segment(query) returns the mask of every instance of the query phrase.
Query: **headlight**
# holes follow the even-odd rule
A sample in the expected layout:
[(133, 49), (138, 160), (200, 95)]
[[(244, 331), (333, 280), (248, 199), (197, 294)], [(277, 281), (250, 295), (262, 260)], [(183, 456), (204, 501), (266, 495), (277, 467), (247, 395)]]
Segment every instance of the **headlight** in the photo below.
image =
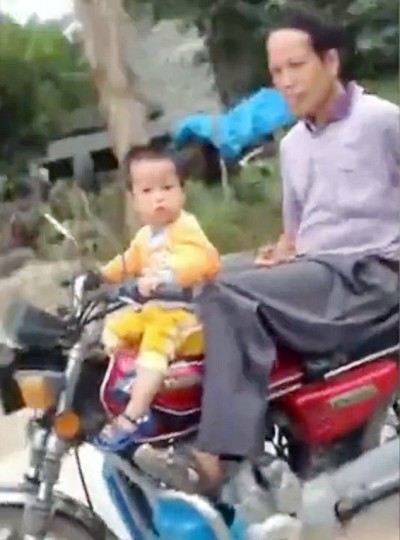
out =
[(57, 397), (61, 383), (60, 376), (55, 374), (20, 372), (14, 377), (20, 389), (21, 395), (26, 407), (38, 410), (46, 410), (56, 406)]
[[(45, 411), (56, 407), (63, 380), (62, 375), (55, 373), (23, 372), (18, 374), (15, 378), (19, 388), (26, 407), (36, 410)], [(59, 437), (66, 440), (73, 440), (80, 432), (80, 421), (79, 416), (72, 411), (68, 411), (55, 416), (51, 416), (52, 426)]]

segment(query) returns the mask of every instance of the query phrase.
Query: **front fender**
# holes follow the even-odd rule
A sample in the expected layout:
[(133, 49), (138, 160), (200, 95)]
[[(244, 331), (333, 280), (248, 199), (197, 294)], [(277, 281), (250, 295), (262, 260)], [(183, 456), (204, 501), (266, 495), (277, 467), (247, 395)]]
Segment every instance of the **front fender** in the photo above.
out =
[[(86, 531), (94, 540), (118, 540), (116, 536), (110, 531), (100, 517), (92, 513), (90, 509), (78, 501), (60, 492), (55, 492), (54, 499), (54, 511), (59, 515), (73, 522), (79, 527)], [(7, 506), (22, 507), (27, 503), (27, 498), (35, 494), (36, 488), (28, 484), (13, 485), (5, 484), (0, 484), (0, 506)]]

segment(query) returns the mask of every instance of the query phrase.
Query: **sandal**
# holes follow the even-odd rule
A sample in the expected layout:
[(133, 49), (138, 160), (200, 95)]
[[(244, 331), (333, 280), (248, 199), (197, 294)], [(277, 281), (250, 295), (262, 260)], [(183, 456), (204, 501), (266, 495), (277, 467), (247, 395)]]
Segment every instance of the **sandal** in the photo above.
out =
[[(146, 428), (146, 424), (150, 418), (146, 416), (134, 421), (130, 416), (125, 413), (122, 413), (103, 429), (101, 433), (94, 439), (93, 444), (99, 449), (108, 452), (116, 453), (124, 450), (131, 445), (140, 443), (140, 438), (143, 437), (143, 428)], [(118, 418), (123, 418), (130, 426), (128, 429), (118, 425)]]

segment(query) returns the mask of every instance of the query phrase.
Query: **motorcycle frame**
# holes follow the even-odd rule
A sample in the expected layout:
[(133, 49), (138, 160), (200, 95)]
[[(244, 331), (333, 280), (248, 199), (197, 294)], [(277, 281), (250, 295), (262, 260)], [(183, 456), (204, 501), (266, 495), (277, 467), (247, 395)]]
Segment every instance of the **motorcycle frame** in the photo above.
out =
[[(20, 488), (14, 494), (12, 490), (6, 492), (15, 497), (15, 505), (24, 506), (22, 536), (26, 535), (32, 540), (43, 540), (49, 518), (57, 507), (57, 502), (65, 500), (54, 489), (59, 478), (62, 460), (72, 445), (59, 438), (54, 431), (48, 432), (34, 429), (32, 433), (32, 441), (29, 470), (27, 476), (27, 485)], [(135, 484), (142, 490), (153, 509), (160, 494), (157, 485), (149, 482), (145, 476), (132, 468), (118, 456), (107, 454), (104, 474), (108, 477), (108, 488), (114, 490), (120, 503), (117, 507), (124, 522), (130, 523), (132, 538), (135, 533), (135, 540), (141, 540), (139, 534), (145, 540), (155, 539), (148, 527), (143, 521), (137, 502), (133, 500), (129, 493), (129, 482)], [(70, 410), (73, 403), (75, 388), (80, 376), (85, 355), (83, 340), (81, 339), (73, 345), (68, 354), (65, 376), (67, 383), (61, 392), (57, 407), (57, 414)], [(179, 498), (194, 504), (215, 533), (218, 540), (229, 539), (229, 531), (217, 512), (201, 498), (187, 498), (182, 494), (175, 494), (165, 491), (162, 496)], [(324, 378), (328, 380), (342, 373), (392, 354), (399, 350), (399, 345), (361, 359), (327, 373)], [(279, 397), (302, 387), (302, 376), (299, 374), (275, 383), (271, 388), (269, 400)], [(84, 294), (84, 275), (75, 280), (73, 295), (74, 307), (78, 315), (82, 312), (81, 300)], [(99, 528), (102, 521), (88, 510)], [(289, 387), (281, 388), (283, 384), (294, 383)], [(100, 536), (96, 532), (95, 540), (106, 536)], [(82, 505), (74, 501), (78, 508)], [(83, 522), (84, 528), (86, 521), (86, 516)]]

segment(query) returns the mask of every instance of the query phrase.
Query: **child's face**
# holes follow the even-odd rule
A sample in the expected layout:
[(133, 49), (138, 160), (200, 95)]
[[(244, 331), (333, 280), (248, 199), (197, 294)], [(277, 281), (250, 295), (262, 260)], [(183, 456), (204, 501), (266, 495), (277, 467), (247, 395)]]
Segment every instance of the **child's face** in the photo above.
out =
[(178, 216), (183, 207), (185, 200), (184, 192), (176, 172), (175, 166), (171, 160), (162, 158), (163, 159), (143, 159), (132, 163), (130, 169), (132, 187), (133, 203), (135, 209), (138, 213), (142, 222), (147, 225), (156, 226), (164, 226), (174, 221)]

